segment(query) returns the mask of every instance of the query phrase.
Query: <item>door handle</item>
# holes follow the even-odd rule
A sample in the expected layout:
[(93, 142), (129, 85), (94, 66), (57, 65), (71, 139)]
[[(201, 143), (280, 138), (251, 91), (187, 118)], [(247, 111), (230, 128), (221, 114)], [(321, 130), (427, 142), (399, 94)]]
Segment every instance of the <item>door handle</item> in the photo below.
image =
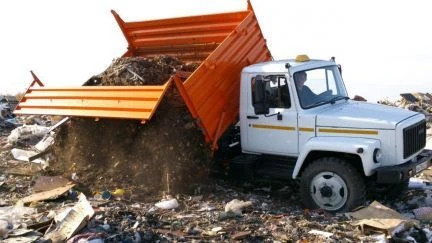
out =
[(257, 116), (253, 116), (249, 115), (248, 114), (247, 119), (259, 119), (259, 117)]

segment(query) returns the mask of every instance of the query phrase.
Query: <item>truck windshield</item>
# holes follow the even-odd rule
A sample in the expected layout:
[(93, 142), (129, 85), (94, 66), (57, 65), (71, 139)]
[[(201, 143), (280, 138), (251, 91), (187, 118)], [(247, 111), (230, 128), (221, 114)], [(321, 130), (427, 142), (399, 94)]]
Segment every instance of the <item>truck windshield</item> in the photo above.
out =
[(293, 76), (301, 107), (307, 109), (322, 105), (329, 103), (333, 103), (341, 99), (348, 99), (346, 90), (340, 75), (340, 73), (336, 65), (295, 72)]

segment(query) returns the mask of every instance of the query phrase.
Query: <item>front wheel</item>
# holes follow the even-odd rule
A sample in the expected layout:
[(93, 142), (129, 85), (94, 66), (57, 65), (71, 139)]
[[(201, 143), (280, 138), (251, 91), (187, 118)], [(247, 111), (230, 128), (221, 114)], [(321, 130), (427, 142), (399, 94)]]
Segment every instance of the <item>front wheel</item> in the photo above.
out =
[(365, 184), (363, 179), (359, 172), (352, 166), (342, 159), (333, 157), (325, 157), (317, 160), (308, 165), (303, 172), (301, 178), (300, 190), (304, 205), (308, 208), (312, 209), (321, 208), (330, 211), (348, 211), (362, 204), (365, 199)]

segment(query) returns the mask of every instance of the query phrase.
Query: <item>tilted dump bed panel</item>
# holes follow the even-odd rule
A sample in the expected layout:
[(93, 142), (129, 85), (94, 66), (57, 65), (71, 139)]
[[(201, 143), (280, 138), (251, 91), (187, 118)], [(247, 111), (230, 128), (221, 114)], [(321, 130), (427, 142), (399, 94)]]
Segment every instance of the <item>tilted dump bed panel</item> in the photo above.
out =
[[(240, 80), (241, 69), (250, 64), (271, 60), (271, 56), (261, 32), (255, 15), (249, 2), (248, 11), (167, 19), (136, 22), (124, 22), (116, 12), (112, 12), (129, 45), (128, 50), (123, 56), (135, 56), (152, 57), (164, 55), (174, 56), (185, 62), (199, 63), (199, 67), (185, 80), (176, 75), (174, 79), (175, 83), (193, 116), (198, 122), (203, 131), (208, 142), (213, 142), (214, 148), (217, 140), (230, 124), (236, 120), (239, 112)], [(138, 119), (144, 121), (149, 120), (156, 109), (168, 85), (169, 80), (164, 86), (109, 87), (87, 87), (50, 89), (43, 87), (37, 88), (32, 84), (15, 111), (16, 114), (49, 114), (75, 116), (121, 118)]]
[[(213, 142), (217, 141), (224, 131), (236, 120), (239, 113), (240, 80), (241, 70), (246, 66), (254, 63), (271, 60), (271, 56), (261, 32), (257, 21), (254, 12), (250, 10), (244, 19), (236, 28), (219, 46), (184, 83), (185, 92), (181, 95), (188, 96), (186, 99), (189, 109), (194, 111), (205, 133), (207, 140)], [(177, 81), (176, 84), (178, 86), (182, 84)]]
[(249, 12), (239, 12), (198, 16), (186, 17), (148, 21), (136, 22), (124, 22), (116, 12), (112, 12), (120, 27), (129, 45), (126, 56), (138, 56), (151, 57), (163, 55), (167, 55), (174, 56), (186, 62), (200, 62), (207, 58), (244, 19)]
[(84, 117), (138, 119), (144, 122), (151, 118), (164, 93), (167, 89), (170, 82), (168, 82), (164, 85), (160, 86), (105, 86), (101, 87), (95, 86), (90, 86), (67, 88), (63, 87), (59, 88), (54, 88), (36, 87), (33, 85), (28, 89), (24, 97), (15, 111), (15, 114), (35, 114), (58, 115), (63, 115)]

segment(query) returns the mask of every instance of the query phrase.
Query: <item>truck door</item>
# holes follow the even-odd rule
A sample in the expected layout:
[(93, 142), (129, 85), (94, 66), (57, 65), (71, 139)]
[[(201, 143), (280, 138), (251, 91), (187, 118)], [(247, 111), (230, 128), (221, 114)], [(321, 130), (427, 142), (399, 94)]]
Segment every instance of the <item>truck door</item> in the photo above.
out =
[(296, 156), (298, 152), (298, 148), (297, 143), (298, 139), (297, 128), (297, 114), (296, 109), (292, 100), (292, 92), (289, 91), (286, 74), (264, 75), (264, 81), (266, 97), (266, 101), (270, 105), (269, 114), (265, 115), (259, 115), (255, 114), (254, 106), (255, 79), (255, 75), (250, 75), (249, 80), (250, 84), (248, 88), (248, 99), (246, 119), (247, 139), (247, 146), (242, 146), (251, 152), (292, 156)]

